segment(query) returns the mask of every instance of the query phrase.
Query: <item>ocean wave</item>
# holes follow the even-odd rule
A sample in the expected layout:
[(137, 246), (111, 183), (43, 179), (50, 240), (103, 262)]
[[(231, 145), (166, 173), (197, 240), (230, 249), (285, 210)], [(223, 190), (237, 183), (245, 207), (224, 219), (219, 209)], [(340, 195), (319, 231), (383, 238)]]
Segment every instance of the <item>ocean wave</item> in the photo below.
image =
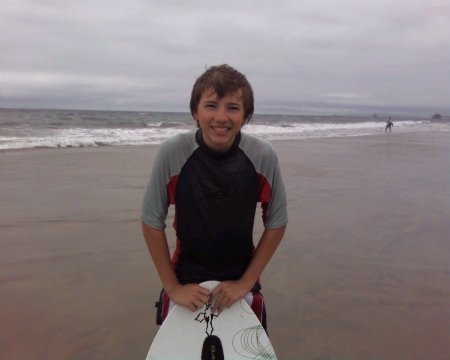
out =
[(155, 129), (96, 129), (76, 128), (74, 129), (57, 129), (47, 132), (40, 130), (38, 134), (26, 133), (19, 136), (0, 136), (0, 149), (37, 148), (45, 147), (49, 148), (70, 147), (87, 147), (103, 145), (115, 146), (126, 145), (139, 145), (158, 144), (173, 134), (174, 132)]
[(6, 121), (8, 122), (2, 122), (0, 123), (0, 127), (21, 126), (25, 125), (24, 124), (20, 122), (10, 121)]
[(163, 121), (165, 122), (160, 123), (159, 127), (162, 128), (174, 128), (185, 127), (186, 125), (182, 123), (174, 122), (169, 122)]
[[(169, 137), (178, 133), (195, 129), (195, 123), (163, 121), (159, 121), (139, 126), (129, 127), (111, 127), (111, 123), (104, 127), (84, 127), (52, 126), (41, 124), (35, 127), (26, 125), (3, 127), (0, 136), (0, 149), (39, 148), (78, 147), (137, 145), (159, 144)], [(385, 123), (380, 121), (366, 121), (362, 122), (332, 123), (321, 122), (293, 123), (260, 124), (252, 123), (245, 126), (242, 131), (268, 140), (283, 140), (313, 138), (360, 136), (380, 134), (384, 134)], [(450, 132), (450, 122), (434, 122), (418, 120), (402, 120), (394, 122), (393, 132), (399, 133), (433, 131), (442, 132)]]

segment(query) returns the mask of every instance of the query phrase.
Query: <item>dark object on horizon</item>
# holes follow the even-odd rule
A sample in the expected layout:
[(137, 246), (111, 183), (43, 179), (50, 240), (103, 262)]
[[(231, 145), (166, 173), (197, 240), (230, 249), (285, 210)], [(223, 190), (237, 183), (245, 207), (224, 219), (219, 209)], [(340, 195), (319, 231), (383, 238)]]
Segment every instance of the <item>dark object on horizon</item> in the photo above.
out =
[(373, 115), (374, 118), (377, 118), (377, 114), (375, 112)]
[(441, 119), (442, 117), (442, 115), (438, 113), (435, 113), (432, 117), (432, 119)]

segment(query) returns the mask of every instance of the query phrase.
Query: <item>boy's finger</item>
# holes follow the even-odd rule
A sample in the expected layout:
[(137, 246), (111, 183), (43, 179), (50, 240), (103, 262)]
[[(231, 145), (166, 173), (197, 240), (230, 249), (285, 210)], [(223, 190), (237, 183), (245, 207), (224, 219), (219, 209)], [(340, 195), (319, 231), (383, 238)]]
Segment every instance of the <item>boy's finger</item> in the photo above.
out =
[(223, 284), (220, 284), (216, 286), (211, 292), (211, 298), (212, 298), (221, 291), (222, 285)]
[(209, 296), (203, 295), (202, 295), (200, 299), (204, 305), (206, 303), (209, 301)]
[(205, 289), (203, 289), (207, 291), (200, 291), (200, 295), (205, 297), (208, 298), (210, 297), (210, 293), (209, 290)]
[(200, 300), (198, 298), (197, 300), (193, 302), (193, 304), (195, 308), (195, 310), (197, 310), (203, 308), (204, 304), (205, 303)]
[(215, 303), (217, 296), (213, 296), (213, 294), (211, 293), (207, 302), (212, 305)]
[(227, 304), (229, 300), (228, 300), (224, 298), (223, 298), (221, 302), (218, 306), (217, 311), (219, 315), (223, 310), (223, 308), (224, 310), (226, 306), (227, 308)]
[(201, 301), (202, 306), (206, 303), (208, 302), (209, 298), (210, 297), (202, 294), (198, 294), (197, 299), (200, 303)]
[(213, 314), (214, 313), (218, 310), (223, 299), (223, 295), (222, 297), (219, 293), (214, 301), (212, 309)]
[(208, 296), (210, 295), (210, 291), (207, 289), (201, 286), (199, 286), (199, 292), (204, 295)]
[(229, 308), (237, 301), (235, 301), (231, 299), (227, 302), (226, 307)]

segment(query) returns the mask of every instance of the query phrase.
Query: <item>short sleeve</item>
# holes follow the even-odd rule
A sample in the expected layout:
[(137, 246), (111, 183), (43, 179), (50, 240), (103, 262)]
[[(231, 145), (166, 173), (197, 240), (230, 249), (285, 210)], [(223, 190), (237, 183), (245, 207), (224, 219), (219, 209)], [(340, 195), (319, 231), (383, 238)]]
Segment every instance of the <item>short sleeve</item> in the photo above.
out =
[(165, 222), (168, 210), (169, 204), (168, 196), (166, 188), (166, 184), (170, 182), (170, 176), (167, 152), (167, 147), (162, 144), (158, 150), (144, 196), (142, 207), (142, 212), (141, 217), (144, 222), (153, 228), (160, 230), (164, 230), (166, 226)]

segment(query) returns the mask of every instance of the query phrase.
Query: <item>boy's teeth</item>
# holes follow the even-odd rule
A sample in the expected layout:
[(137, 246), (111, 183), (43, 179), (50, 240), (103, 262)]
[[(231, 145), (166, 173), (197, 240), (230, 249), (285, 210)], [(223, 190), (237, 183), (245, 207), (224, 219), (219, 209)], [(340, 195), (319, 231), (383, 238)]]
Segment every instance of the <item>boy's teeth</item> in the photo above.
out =
[(215, 130), (222, 132), (227, 131), (227, 128), (225, 127), (214, 127)]

